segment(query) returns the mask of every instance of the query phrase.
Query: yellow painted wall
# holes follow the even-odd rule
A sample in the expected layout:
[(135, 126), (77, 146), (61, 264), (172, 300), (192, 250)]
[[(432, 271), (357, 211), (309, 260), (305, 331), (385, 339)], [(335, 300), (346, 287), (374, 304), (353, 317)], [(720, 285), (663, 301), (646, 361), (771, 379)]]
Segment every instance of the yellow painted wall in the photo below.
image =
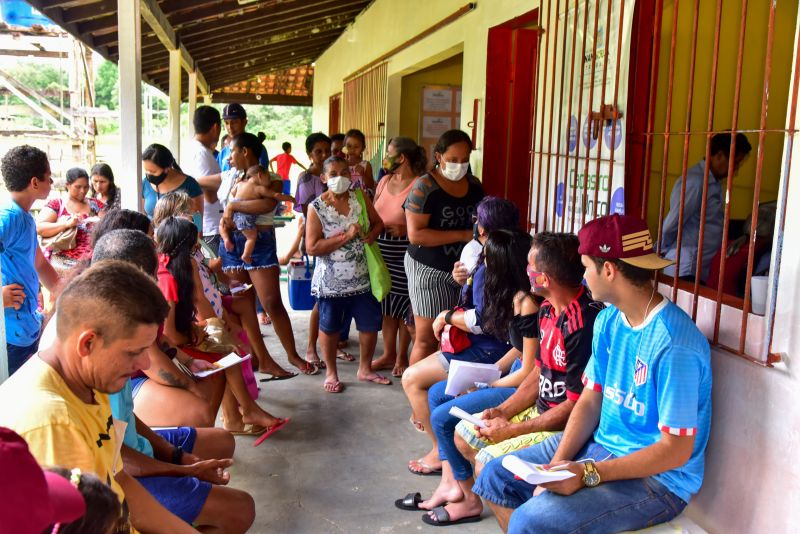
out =
[[(399, 134), (401, 118), (400, 110), (402, 77), (440, 62), (463, 52), (461, 129), (467, 130), (466, 123), (472, 120), (473, 99), (480, 99), (480, 119), (477, 125), (478, 150), (474, 151), (471, 162), (475, 173), (480, 176), (482, 157), (480, 148), (482, 144), (488, 33), (489, 28), (538, 8), (539, 0), (479, 0), (474, 10), (393, 56), (388, 63), (388, 109), (386, 125), (387, 138)], [(328, 118), (328, 99), (332, 95), (342, 91), (344, 78), (381, 55), (430, 27), (467, 4), (467, 0), (376, 0), (358, 17), (353, 25), (315, 62), (313, 126), (315, 130), (326, 130)]]
[(439, 85), (460, 86), (462, 81), (463, 59), (463, 53), (458, 55), (426, 68), (402, 77), (401, 86), (401, 91), (399, 129), (399, 135), (417, 139), (419, 135), (419, 121), (421, 102), (421, 92), (424, 85)]
[[(769, 1), (748, 2), (738, 125), (737, 130), (758, 129), (759, 125), (765, 65)], [(792, 69), (797, 2), (778, 1), (776, 14), (767, 129), (784, 129)], [(720, 38), (720, 47), (713, 131), (731, 129), (741, 11), (741, 2), (724, 2)], [(690, 131), (705, 132), (707, 127), (714, 38), (716, 2), (700, 1), (697, 53)], [(693, 2), (680, 2), (678, 23), (670, 132), (680, 133), (685, 131), (692, 34)], [(743, 219), (751, 212), (756, 169), (758, 134), (746, 133), (753, 150), (734, 179), (731, 200), (731, 219)], [(674, 0), (666, 0), (664, 4), (656, 111), (655, 132), (665, 132), (669, 59)], [(781, 132), (766, 135), (761, 196), (760, 201), (777, 199), (785, 136)], [(663, 151), (663, 137), (654, 137), (648, 221), (652, 229), (657, 227)], [(666, 192), (668, 209), (669, 192), (682, 171), (684, 135), (670, 136)], [(706, 136), (701, 133), (690, 136), (688, 163), (689, 168), (704, 157)]]

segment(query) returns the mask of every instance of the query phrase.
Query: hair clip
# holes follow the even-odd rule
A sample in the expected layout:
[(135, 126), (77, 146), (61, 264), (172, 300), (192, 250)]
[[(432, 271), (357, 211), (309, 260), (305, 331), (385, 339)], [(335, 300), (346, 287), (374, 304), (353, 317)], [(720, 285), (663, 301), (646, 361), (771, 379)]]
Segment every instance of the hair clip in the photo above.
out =
[(82, 472), (81, 472), (80, 468), (73, 468), (71, 471), (70, 478), (70, 482), (77, 488), (78, 488), (81, 481)]

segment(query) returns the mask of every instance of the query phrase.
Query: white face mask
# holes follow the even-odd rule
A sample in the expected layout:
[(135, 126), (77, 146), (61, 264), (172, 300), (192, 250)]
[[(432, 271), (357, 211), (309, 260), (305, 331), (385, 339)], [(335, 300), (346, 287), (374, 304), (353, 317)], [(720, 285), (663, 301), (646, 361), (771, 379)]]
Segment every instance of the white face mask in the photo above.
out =
[(451, 181), (458, 181), (466, 175), (469, 166), (468, 162), (463, 163), (443, 162), (442, 161), (440, 169), (444, 177)]
[(350, 188), (351, 182), (350, 178), (343, 176), (335, 176), (327, 178), (327, 187), (335, 194), (341, 194), (345, 192)]

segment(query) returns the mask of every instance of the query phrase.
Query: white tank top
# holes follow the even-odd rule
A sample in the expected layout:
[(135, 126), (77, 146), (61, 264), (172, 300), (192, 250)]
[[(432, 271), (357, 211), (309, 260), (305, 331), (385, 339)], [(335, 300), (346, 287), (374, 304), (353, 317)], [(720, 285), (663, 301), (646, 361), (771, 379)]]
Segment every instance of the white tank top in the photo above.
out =
[(204, 198), (203, 221), (203, 236), (213, 236), (219, 234), (219, 226), (223, 211), (223, 206), (219, 199), (213, 203), (209, 203)]

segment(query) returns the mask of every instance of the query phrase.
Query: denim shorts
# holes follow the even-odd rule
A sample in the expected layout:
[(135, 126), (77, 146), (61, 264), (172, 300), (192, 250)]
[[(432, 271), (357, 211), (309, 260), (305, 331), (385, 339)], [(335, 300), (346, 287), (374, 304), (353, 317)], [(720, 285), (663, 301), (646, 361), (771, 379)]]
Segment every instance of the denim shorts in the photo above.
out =
[(251, 230), (257, 228), (257, 221), (258, 215), (239, 212), (235, 212), (233, 216), (233, 221), (237, 229), (241, 231), (244, 230)]
[(159, 435), (172, 445), (176, 447), (180, 447), (185, 452), (190, 453), (193, 451), (197, 437), (197, 430), (193, 427), (167, 427), (163, 428), (152, 429)]
[(456, 354), (443, 351), (439, 353), (439, 360), (445, 370), (449, 370), (450, 360), (457, 360), (475, 363), (487, 363), (491, 364), (495, 363), (507, 353), (507, 350), (486, 350), (473, 346), (471, 346)]
[(252, 256), (252, 264), (246, 264), (241, 258), (246, 240), (246, 238), (241, 232), (237, 231), (233, 232), (232, 236), (234, 245), (234, 251), (228, 252), (225, 248), (224, 243), (220, 243), (218, 252), (222, 262), (224, 271), (265, 269), (278, 266), (277, 247), (274, 229), (270, 228), (269, 229), (258, 231), (256, 243)]
[(382, 328), (382, 314), (380, 305), (371, 292), (360, 293), (362, 294), (340, 297), (318, 298), (319, 328), (327, 334), (339, 333), (351, 316), (355, 321), (358, 332), (379, 332)]

